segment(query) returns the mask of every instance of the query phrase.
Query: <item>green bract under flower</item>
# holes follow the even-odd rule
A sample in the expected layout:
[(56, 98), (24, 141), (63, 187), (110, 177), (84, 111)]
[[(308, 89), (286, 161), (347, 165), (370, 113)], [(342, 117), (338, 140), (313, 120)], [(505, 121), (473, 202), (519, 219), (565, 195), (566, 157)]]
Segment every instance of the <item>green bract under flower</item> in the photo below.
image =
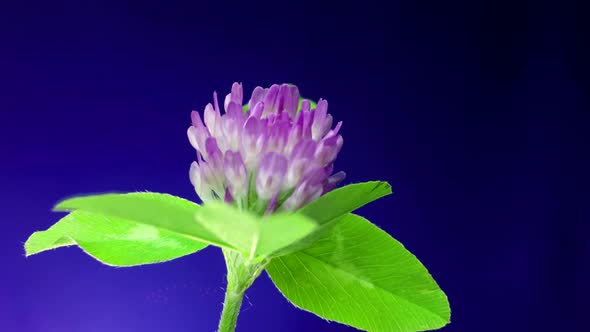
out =
[(298, 88), (292, 85), (273, 85), (269, 88), (256, 87), (247, 105), (247, 111), (243, 111), (243, 92), (241, 84), (234, 83), (230, 94), (226, 96), (224, 104), (225, 114), (221, 114), (215, 92), (214, 103), (206, 105), (202, 121), (198, 112), (192, 111), (192, 124), (188, 131), (189, 141), (197, 151), (197, 161), (191, 164), (190, 178), (201, 200), (223, 199), (227, 202), (236, 204), (240, 208), (269, 213), (278, 210), (296, 210), (334, 188), (345, 176), (344, 172), (333, 173), (334, 162), (343, 144), (342, 136), (338, 134), (341, 122), (332, 129), (332, 116), (327, 113), (328, 102), (321, 99), (313, 110), (310, 101), (300, 99)]

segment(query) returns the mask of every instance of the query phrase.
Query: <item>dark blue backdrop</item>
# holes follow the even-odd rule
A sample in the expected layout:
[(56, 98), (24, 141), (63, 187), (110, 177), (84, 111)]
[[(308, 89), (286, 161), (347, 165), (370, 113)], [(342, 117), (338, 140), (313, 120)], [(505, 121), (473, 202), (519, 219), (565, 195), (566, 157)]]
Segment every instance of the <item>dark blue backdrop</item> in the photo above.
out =
[[(22, 244), (31, 232), (47, 228), (61, 216), (49, 211), (60, 198), (80, 193), (151, 190), (197, 199), (188, 180), (188, 168), (195, 155), (185, 136), (191, 109), (202, 110), (215, 88), (225, 96), (233, 81), (242, 81), (248, 94), (254, 86), (282, 82), (296, 82), (306, 97), (329, 99), (331, 113), (343, 123), (345, 145), (336, 167), (348, 172), (348, 182), (382, 179), (390, 182), (396, 194), (362, 209), (361, 213), (396, 237), (421, 259), (450, 297), (454, 322), (443, 331), (578, 331), (588, 311), (588, 184), (582, 176), (588, 165), (588, 150), (582, 140), (587, 123), (588, 60), (590, 55), (583, 47), (583, 8), (561, 2), (424, 1), (384, 4), (367, 0), (352, 4), (303, 2), (178, 4), (169, 2), (108, 5), (52, 2), (0, 5), (0, 223), (0, 331), (73, 331), (215, 331), (223, 295), (224, 269), (221, 253), (213, 248), (169, 263), (135, 268), (111, 268), (101, 265), (74, 248), (62, 249), (25, 259)], [(352, 331), (291, 307), (264, 274), (250, 290), (239, 321), (238, 331)]]

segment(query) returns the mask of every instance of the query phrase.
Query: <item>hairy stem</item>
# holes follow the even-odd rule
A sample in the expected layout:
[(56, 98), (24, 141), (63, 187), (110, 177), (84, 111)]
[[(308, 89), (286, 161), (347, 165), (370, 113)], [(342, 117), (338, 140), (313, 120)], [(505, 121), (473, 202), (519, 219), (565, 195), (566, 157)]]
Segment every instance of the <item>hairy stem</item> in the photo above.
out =
[(218, 332), (234, 332), (236, 327), (239, 314), (245, 291), (249, 288), (265, 267), (268, 262), (255, 263), (249, 260), (239, 253), (229, 250), (223, 249), (223, 253), (225, 258), (227, 269), (227, 285), (222, 313), (219, 324)]
[(237, 320), (241, 306), (244, 294), (244, 292), (236, 292), (232, 291), (228, 288), (226, 292), (224, 302), (223, 309), (218, 329), (219, 332), (234, 332), (237, 324)]

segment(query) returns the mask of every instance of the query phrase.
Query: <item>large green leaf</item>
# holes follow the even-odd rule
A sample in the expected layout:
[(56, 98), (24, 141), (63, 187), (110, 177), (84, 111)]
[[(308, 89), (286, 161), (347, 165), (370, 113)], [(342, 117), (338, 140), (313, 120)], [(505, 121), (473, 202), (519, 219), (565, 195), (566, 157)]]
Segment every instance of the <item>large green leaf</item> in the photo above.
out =
[(319, 226), (314, 232), (304, 237), (300, 240), (290, 245), (275, 253), (276, 256), (281, 256), (288, 253), (300, 250), (309, 246), (315, 242), (318, 238), (328, 233), (332, 227), (336, 225), (343, 216), (375, 200), (392, 193), (391, 187), (387, 182), (379, 181), (368, 182), (351, 184), (331, 191), (306, 205), (298, 212), (307, 216), (317, 222)]
[(205, 247), (205, 244), (156, 227), (137, 223), (128, 220), (82, 211), (74, 211), (63, 218), (47, 230), (33, 233), (25, 243), (25, 249), (27, 257), (47, 250), (65, 246), (77, 245), (90, 255), (105, 264), (117, 266), (130, 266), (154, 263), (170, 260), (193, 253)]
[(76, 197), (63, 201), (56, 206), (55, 210), (62, 211), (80, 210), (103, 215), (109, 217), (115, 217), (131, 221), (135, 223), (156, 227), (197, 241), (233, 249), (237, 249), (221, 239), (195, 220), (195, 215), (200, 208), (194, 203), (172, 195), (155, 193), (131, 193), (127, 194), (110, 194)]
[(325, 318), (368, 331), (420, 331), (440, 328), (450, 321), (450, 309), (445, 295), (422, 264), (397, 241), (365, 219), (356, 215), (349, 214), (344, 217), (324, 236), (307, 249), (284, 256), (273, 258), (267, 268), (270, 277), (283, 294), (296, 306)]
[(196, 213), (196, 220), (223, 241), (231, 245), (251, 259), (270, 257), (279, 250), (292, 244), (313, 232), (317, 227), (317, 223), (301, 214), (285, 213), (278, 213), (267, 216), (259, 216), (247, 211), (242, 211), (230, 205), (219, 202), (208, 202)]

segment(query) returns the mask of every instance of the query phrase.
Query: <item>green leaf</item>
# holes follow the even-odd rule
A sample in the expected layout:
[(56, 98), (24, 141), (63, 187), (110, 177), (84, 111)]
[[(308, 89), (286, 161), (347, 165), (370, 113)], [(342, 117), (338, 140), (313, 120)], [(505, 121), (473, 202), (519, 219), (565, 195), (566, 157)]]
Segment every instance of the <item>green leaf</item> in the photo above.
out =
[(247, 211), (242, 211), (230, 205), (212, 201), (201, 207), (195, 216), (198, 222), (223, 241), (231, 245), (251, 259), (258, 259), (272, 257), (274, 253), (312, 233), (317, 227), (317, 223), (301, 214), (285, 213), (277, 213), (262, 217)]
[(67, 215), (47, 230), (33, 233), (25, 243), (25, 251), (28, 256), (59, 247), (77, 245), (87, 253), (104, 264), (118, 266), (130, 266), (155, 263), (170, 260), (196, 252), (204, 248), (206, 244), (198, 242), (165, 230), (119, 218), (106, 216), (89, 212), (76, 211)]
[(63, 201), (54, 208), (58, 211), (65, 211), (80, 210), (106, 216), (119, 218), (131, 221), (135, 223), (156, 227), (193, 240), (231, 249), (237, 249), (220, 239), (195, 220), (195, 215), (200, 208), (197, 204), (172, 195), (155, 193), (130, 193), (128, 194), (111, 194), (77, 197)]
[(264, 219), (261, 224), (260, 235), (256, 252), (256, 256), (269, 257), (276, 256), (279, 252), (282, 254), (293, 252), (287, 249), (294, 243), (313, 233), (319, 225), (314, 221), (301, 214), (291, 213), (276, 213)]
[(244, 254), (248, 254), (251, 250), (254, 239), (259, 232), (259, 228), (260, 218), (254, 214), (239, 210), (225, 203), (213, 201), (209, 201), (201, 207), (195, 215), (196, 221), (215, 236), (224, 242), (229, 244), (238, 251)]
[(312, 312), (324, 318), (352, 326), (359, 329), (377, 332), (384, 331), (422, 331), (440, 328), (450, 321), (450, 309), (446, 296), (420, 262), (396, 240), (360, 216), (349, 214), (344, 217), (324, 236), (307, 249), (284, 256), (273, 258), (266, 269), (275, 284), (288, 300), (301, 309)]
[(342, 217), (355, 210), (375, 200), (392, 193), (391, 187), (387, 182), (379, 181), (368, 182), (352, 184), (333, 190), (304, 206), (299, 212), (307, 216), (317, 222), (319, 226), (314, 232), (280, 251), (274, 254), (279, 256), (305, 248), (311, 245), (320, 237), (328, 233), (332, 227), (336, 225)]
[(326, 224), (375, 200), (392, 193), (391, 187), (387, 182), (379, 181), (369, 181), (371, 182), (358, 183), (352, 184), (333, 190), (311, 202), (299, 211), (308, 216), (316, 221), (320, 224)]

